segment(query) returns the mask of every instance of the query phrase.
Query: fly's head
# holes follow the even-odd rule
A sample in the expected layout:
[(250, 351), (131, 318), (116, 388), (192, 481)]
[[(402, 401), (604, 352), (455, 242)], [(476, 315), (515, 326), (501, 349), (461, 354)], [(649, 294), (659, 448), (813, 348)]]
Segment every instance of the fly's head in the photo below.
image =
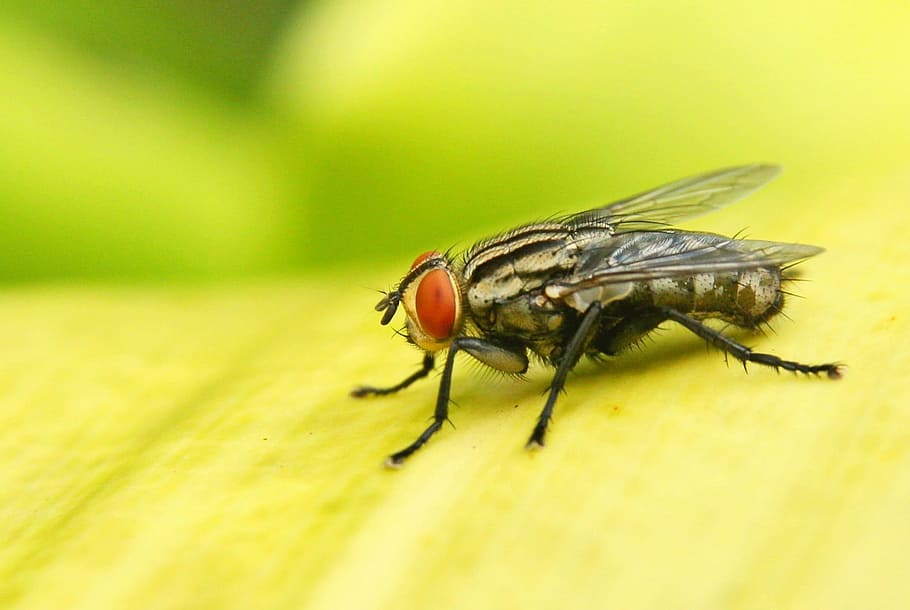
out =
[(447, 348), (461, 328), (463, 319), (462, 295), (456, 274), (447, 258), (439, 252), (431, 251), (420, 255), (413, 263), (410, 270), (396, 289), (386, 294), (374, 309), (384, 313), (381, 322), (384, 326), (392, 320), (399, 304), (403, 304), (407, 318), (408, 339), (424, 350), (432, 352)]

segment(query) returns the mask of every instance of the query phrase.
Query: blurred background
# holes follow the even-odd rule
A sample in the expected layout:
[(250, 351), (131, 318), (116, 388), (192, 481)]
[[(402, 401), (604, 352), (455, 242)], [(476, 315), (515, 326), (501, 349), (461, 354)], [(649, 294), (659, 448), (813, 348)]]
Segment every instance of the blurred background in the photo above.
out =
[[(0, 18), (0, 282), (206, 280), (317, 271), (410, 259), (422, 250), (460, 245), (511, 224), (595, 205), (692, 173), (756, 160), (782, 163), (788, 171), (759, 206), (768, 213), (790, 212), (801, 199), (800, 223), (823, 220), (835, 205), (863, 209), (863, 201), (831, 198), (842, 181), (875, 180), (910, 170), (910, 77), (910, 4), (891, 0), (863, 3), (762, 2), (565, 2), (558, 3), (412, 0), (236, 1), (5, 0)], [(733, 232), (758, 208), (750, 208), (727, 229)]]

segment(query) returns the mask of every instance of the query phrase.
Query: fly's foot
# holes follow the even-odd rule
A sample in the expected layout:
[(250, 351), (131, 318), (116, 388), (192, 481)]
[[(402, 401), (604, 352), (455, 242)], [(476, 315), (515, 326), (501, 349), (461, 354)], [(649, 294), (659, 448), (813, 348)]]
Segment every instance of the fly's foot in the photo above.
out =
[(536, 452), (541, 450), (544, 448), (544, 444), (536, 440), (532, 439), (525, 444), (525, 449), (530, 452)]
[(350, 396), (357, 398), (362, 398), (368, 396), (380, 396), (394, 393), (406, 388), (418, 380), (427, 376), (434, 366), (434, 358), (433, 354), (428, 352), (424, 356), (420, 369), (409, 376), (399, 383), (388, 387), (375, 387), (366, 385), (358, 386), (351, 390)]
[(845, 365), (838, 363), (828, 363), (820, 365), (808, 365), (808, 371), (800, 371), (808, 374), (819, 375), (825, 374), (830, 379), (835, 380), (840, 379), (844, 376)]
[(824, 371), (827, 375), (829, 379), (837, 380), (843, 378), (847, 367), (841, 363), (834, 363), (830, 364), (824, 365)]
[(742, 360), (745, 367), (746, 362), (752, 362), (773, 368), (779, 371), (782, 369), (796, 373), (800, 373), (808, 375), (825, 375), (830, 379), (838, 379), (842, 378), (845, 366), (841, 363), (829, 363), (817, 365), (810, 365), (801, 363), (794, 361), (784, 360), (774, 355), (764, 353), (754, 352), (746, 348)]
[(543, 449), (545, 445), (545, 437), (547, 429), (546, 425), (541, 422), (538, 422), (525, 446), (525, 450), (536, 451)]
[(387, 468), (396, 469), (400, 468), (406, 459), (419, 449), (426, 444), (429, 439), (437, 432), (448, 419), (446, 414), (443, 413), (435, 415), (432, 422), (424, 432), (413, 442), (405, 448), (389, 456), (384, 463)]
[(404, 463), (404, 458), (398, 458), (394, 455), (390, 455), (392, 456), (388, 456), (384, 463), (384, 467), (391, 470), (397, 470), (401, 469)]
[(378, 388), (364, 385), (353, 388), (350, 392), (350, 397), (360, 398), (385, 394), (390, 393), (390, 391), (382, 388)]

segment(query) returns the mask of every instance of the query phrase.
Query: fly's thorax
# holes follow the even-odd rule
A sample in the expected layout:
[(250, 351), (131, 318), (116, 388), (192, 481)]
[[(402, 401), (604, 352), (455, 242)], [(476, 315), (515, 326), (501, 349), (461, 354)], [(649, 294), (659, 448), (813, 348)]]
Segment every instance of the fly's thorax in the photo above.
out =
[(483, 333), (490, 336), (515, 339), (531, 343), (542, 340), (549, 340), (562, 334), (562, 330), (568, 311), (545, 296), (542, 289), (530, 292), (521, 294), (508, 299), (497, 301), (484, 309), (481, 314), (476, 311), (472, 311), (472, 320)]
[(473, 315), (484, 319), (498, 303), (504, 303), (538, 290), (548, 283), (562, 277), (577, 265), (581, 244), (580, 237), (559, 224), (543, 223), (521, 227), (511, 232), (480, 243), (467, 254), (462, 272), (462, 282), (465, 287), (467, 301)]
[(402, 281), (398, 289), (407, 317), (407, 328), (409, 339), (426, 351), (436, 351), (447, 348), (463, 326), (462, 292), (457, 275), (447, 257), (437, 252), (426, 252), (416, 259), (409, 272)]

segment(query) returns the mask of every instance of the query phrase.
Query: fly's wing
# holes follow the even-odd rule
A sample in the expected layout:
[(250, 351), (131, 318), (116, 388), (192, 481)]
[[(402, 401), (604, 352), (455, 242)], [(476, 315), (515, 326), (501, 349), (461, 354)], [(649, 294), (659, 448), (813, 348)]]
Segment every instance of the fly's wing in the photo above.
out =
[(806, 259), (822, 252), (822, 248), (810, 245), (751, 240), (739, 240), (712, 234), (677, 231), (653, 231), (622, 234), (612, 237), (608, 243), (583, 253), (572, 275), (547, 285), (547, 294), (553, 297), (563, 297), (578, 291), (598, 286), (671, 277), (689, 276), (700, 273), (729, 272), (753, 269), (780, 267)]
[(614, 233), (666, 227), (683, 220), (713, 211), (737, 201), (764, 185), (780, 173), (778, 165), (753, 164), (739, 167), (728, 168), (683, 179), (608, 205), (564, 218), (562, 222), (573, 228), (608, 225)]

